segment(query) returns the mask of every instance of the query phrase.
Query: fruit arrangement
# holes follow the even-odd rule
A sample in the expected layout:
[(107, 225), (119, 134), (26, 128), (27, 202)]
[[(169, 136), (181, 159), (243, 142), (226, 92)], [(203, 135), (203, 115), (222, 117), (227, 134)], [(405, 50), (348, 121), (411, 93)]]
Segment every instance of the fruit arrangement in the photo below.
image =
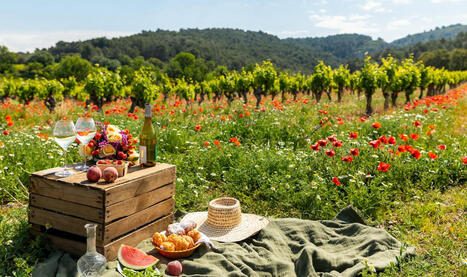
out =
[(121, 160), (117, 160), (103, 159), (105, 160), (101, 160), (97, 161), (96, 165), (103, 171), (107, 168), (109, 168), (111, 167), (116, 169), (118, 173), (118, 177), (120, 177), (124, 176), (127, 172), (129, 163), (125, 161)]
[(153, 256), (149, 255), (142, 251), (138, 249), (131, 247), (127, 245), (121, 245), (118, 252), (118, 259), (121, 264), (126, 267), (136, 270), (142, 270), (153, 266), (157, 264), (159, 260)]

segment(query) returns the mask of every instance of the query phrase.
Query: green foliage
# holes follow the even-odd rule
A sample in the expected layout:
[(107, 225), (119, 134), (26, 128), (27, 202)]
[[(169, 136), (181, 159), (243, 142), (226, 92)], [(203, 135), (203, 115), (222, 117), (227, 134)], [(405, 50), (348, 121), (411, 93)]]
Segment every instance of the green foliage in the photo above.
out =
[(131, 86), (131, 90), (133, 95), (136, 99), (142, 106), (146, 103), (152, 103), (158, 97), (159, 93), (159, 88), (154, 84), (154, 80), (152, 76), (152, 73), (149, 68), (145, 68), (143, 67), (134, 73), (134, 77)]
[(13, 65), (16, 61), (17, 59), (15, 53), (9, 51), (7, 47), (5, 46), (0, 46), (0, 74), (9, 73), (14, 73), (14, 69)]
[(63, 78), (67, 78), (71, 76), (75, 77), (79, 81), (85, 80), (88, 75), (92, 70), (92, 65), (86, 60), (78, 56), (70, 55), (72, 56), (67, 56), (63, 58), (60, 62), (58, 66), (55, 70), (55, 77), (58, 79)]
[(253, 71), (253, 85), (254, 89), (263, 92), (267, 94), (274, 86), (275, 81), (277, 77), (277, 73), (273, 65), (270, 61), (263, 61), (262, 65), (261, 66), (257, 64), (256, 65), (254, 70)]
[(367, 94), (373, 94), (378, 86), (379, 69), (378, 65), (374, 62), (371, 61), (371, 57), (368, 56), (365, 60), (365, 63), (363, 68), (361, 69), (360, 84), (361, 89)]

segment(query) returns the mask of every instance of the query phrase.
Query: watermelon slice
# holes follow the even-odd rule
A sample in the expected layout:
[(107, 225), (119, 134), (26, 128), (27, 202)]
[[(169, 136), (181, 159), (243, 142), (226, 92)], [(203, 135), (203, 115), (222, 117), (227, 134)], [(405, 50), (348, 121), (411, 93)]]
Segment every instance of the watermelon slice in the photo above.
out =
[(142, 270), (147, 268), (156, 264), (159, 260), (153, 256), (149, 255), (142, 251), (131, 247), (127, 245), (122, 244), (119, 249), (118, 254), (118, 259), (121, 264), (126, 267), (137, 270)]

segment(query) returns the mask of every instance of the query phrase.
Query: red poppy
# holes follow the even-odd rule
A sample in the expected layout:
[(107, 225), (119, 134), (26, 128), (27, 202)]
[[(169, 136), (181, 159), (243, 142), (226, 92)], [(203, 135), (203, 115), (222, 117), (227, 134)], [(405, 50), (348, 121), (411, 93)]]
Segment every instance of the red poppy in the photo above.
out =
[(467, 156), (465, 156), (461, 158), (462, 161), (464, 165), (467, 164)]
[(233, 137), (228, 140), (231, 142), (238, 142), (238, 138), (234, 137)]
[(322, 140), (318, 140), (317, 144), (322, 147), (326, 146), (327, 144), (327, 140), (321, 139)]
[(346, 157), (341, 157), (341, 160), (345, 162), (351, 162), (353, 159), (353, 157), (349, 156), (344, 156)]
[(437, 159), (438, 157), (435, 153), (431, 152), (428, 152), (428, 156), (432, 159)]
[(341, 184), (341, 183), (337, 177), (333, 177), (332, 181), (335, 185), (340, 186)]
[(418, 121), (415, 121), (414, 123), (415, 127), (418, 127), (422, 125), (422, 123)]
[(356, 156), (360, 155), (359, 154), (359, 152), (358, 148), (354, 148), (350, 150), (351, 155)]
[(222, 121), (225, 121), (226, 119), (225, 115), (224, 117), (223, 115), (221, 118)]
[(341, 147), (342, 145), (342, 141), (335, 141), (334, 143), (333, 141), (333, 146), (336, 147)]
[(335, 135), (331, 135), (333, 136), (329, 136), (327, 139), (332, 142), (335, 142), (337, 139)]
[(434, 130), (436, 127), (433, 125), (429, 125), (428, 128), (432, 130)]
[(339, 117), (338, 116), (337, 121), (342, 121), (342, 119), (343, 118)]
[(378, 140), (372, 140), (374, 141), (370, 141), (369, 144), (370, 145), (375, 149), (377, 149), (380, 143), (380, 141)]
[(372, 125), (373, 128), (377, 129), (381, 128), (381, 123), (378, 122), (374, 122)]
[(314, 144), (313, 144), (309, 147), (315, 151), (319, 151), (319, 147), (318, 143)]
[(378, 171), (387, 172), (390, 167), (390, 164), (382, 162), (380, 162), (377, 169)]
[(5, 118), (6, 121), (9, 122), (7, 121), (12, 121), (12, 117), (9, 115), (8, 114)]
[(220, 141), (219, 140), (215, 140), (212, 142), (216, 145), (220, 145)]
[(13, 122), (9, 121), (9, 122), (6, 124), (10, 127), (14, 125)]
[(419, 136), (418, 134), (414, 133), (409, 135), (411, 136), (410, 137), (414, 140), (418, 140)]
[(350, 132), (349, 138), (355, 139), (358, 138), (358, 133), (356, 132)]
[(421, 154), (420, 155), (420, 151), (418, 150), (413, 150), (410, 152), (412, 156), (416, 159), (419, 159)]
[(380, 138), (378, 140), (383, 144), (387, 144), (388, 143), (388, 139), (383, 135), (384, 136), (380, 136)]
[(203, 126), (197, 125), (196, 124), (195, 129), (196, 131), (200, 131), (202, 127)]
[(428, 110), (426, 109), (423, 110), (424, 113), (428, 113)]
[(394, 145), (396, 144), (396, 140), (394, 136), (393, 138), (392, 136), (388, 139), (388, 143)]
[(437, 148), (441, 150), (445, 150), (446, 149), (446, 145), (438, 145)]
[(360, 120), (361, 122), (365, 122), (367, 119), (367, 117), (365, 116), (361, 117)]
[(4, 130), (3, 133), (3, 135), (8, 135), (9, 133), (9, 131), (8, 130)]
[(211, 144), (209, 142), (205, 141), (204, 144), (205, 146), (209, 146)]
[(399, 134), (399, 136), (403, 141), (407, 141), (409, 138), (407, 135), (403, 134)]
[(401, 152), (405, 152), (406, 150), (405, 146), (403, 145), (399, 145), (398, 147), (398, 151)]
[(242, 144), (238, 141), (235, 141), (235, 145), (238, 146)]
[(331, 157), (335, 156), (335, 152), (334, 149), (329, 149), (331, 150), (328, 150), (325, 152), (327, 156)]

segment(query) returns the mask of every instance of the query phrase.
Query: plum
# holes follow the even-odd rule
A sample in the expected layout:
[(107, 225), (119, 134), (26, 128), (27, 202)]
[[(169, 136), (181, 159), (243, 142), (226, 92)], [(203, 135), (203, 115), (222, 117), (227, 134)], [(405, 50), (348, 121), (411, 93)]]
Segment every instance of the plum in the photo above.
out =
[(118, 172), (116, 168), (114, 167), (108, 167), (103, 170), (103, 178), (104, 178), (106, 182), (113, 183), (118, 177)]
[(93, 166), (89, 168), (86, 175), (88, 180), (91, 182), (95, 182), (99, 181), (99, 180), (102, 176), (102, 171), (97, 166)]
[(177, 276), (181, 274), (182, 272), (182, 264), (177, 260), (176, 260), (169, 262), (167, 265), (167, 272), (171, 275)]

